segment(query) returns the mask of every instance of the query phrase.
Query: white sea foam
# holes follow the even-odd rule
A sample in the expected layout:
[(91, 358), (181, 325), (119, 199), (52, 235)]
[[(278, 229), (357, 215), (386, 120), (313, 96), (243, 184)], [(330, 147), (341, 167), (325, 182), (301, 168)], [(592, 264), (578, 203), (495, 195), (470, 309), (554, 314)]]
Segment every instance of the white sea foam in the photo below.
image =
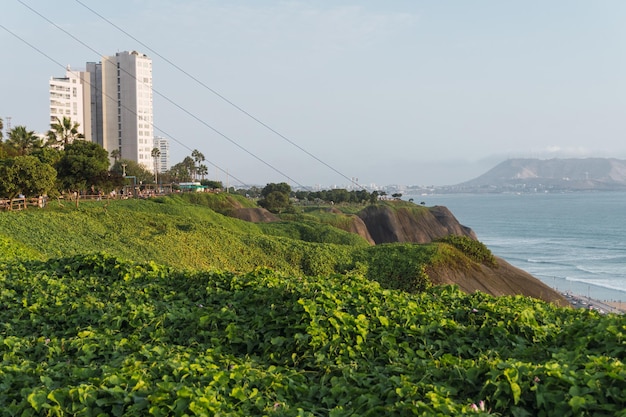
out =
[(596, 279), (576, 278), (566, 277), (566, 280), (569, 281), (586, 284), (596, 287), (600, 287), (608, 289), (613, 290), (621, 291), (626, 293), (626, 282), (622, 280)]

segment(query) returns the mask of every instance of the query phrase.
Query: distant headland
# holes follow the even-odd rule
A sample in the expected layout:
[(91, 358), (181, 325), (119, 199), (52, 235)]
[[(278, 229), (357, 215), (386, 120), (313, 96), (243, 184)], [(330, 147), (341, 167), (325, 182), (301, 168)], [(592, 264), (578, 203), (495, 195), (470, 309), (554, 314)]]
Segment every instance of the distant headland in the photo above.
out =
[[(600, 191), (626, 191), (626, 160), (610, 158), (591, 158), (545, 159), (519, 158), (504, 161), (477, 178), (456, 185), (429, 187), (428, 190), (440, 193), (491, 193), (514, 192), (524, 193), (547, 192)], [(413, 194), (421, 190), (426, 191), (421, 187), (410, 187), (407, 191)]]

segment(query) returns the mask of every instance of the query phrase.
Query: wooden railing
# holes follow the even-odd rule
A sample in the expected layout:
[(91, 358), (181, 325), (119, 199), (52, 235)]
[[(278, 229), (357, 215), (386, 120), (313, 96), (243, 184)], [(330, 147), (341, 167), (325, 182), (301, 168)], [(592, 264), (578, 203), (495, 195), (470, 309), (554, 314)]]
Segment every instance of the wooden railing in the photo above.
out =
[(44, 207), (48, 200), (44, 197), (39, 198), (16, 198), (12, 200), (6, 199), (0, 199), (0, 210), (23, 210), (29, 206), (36, 207)]
[[(148, 198), (170, 194), (174, 192), (172, 184), (162, 185), (157, 186), (153, 184), (140, 186), (125, 186), (114, 193), (86, 194), (81, 194), (78, 200), (110, 200), (134, 198)], [(36, 207), (43, 208), (52, 201), (47, 197), (42, 197), (28, 198), (20, 197), (12, 200), (0, 198), (0, 211), (21, 210), (31, 207)], [(72, 194), (66, 194), (56, 198), (57, 202), (76, 202), (76, 196)]]

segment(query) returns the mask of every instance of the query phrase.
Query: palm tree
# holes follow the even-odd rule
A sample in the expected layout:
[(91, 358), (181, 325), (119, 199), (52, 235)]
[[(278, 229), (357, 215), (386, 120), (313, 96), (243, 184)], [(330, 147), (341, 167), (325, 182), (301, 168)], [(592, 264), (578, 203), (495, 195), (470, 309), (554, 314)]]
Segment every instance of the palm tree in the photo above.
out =
[(193, 158), (189, 156), (186, 156), (181, 163), (183, 167), (185, 167), (188, 172), (190, 177), (192, 181), (195, 180), (196, 171), (195, 167), (195, 163)]
[(155, 184), (158, 184), (157, 178), (158, 168), (158, 160), (161, 154), (160, 149), (156, 147), (152, 149), (151, 154), (152, 157), (154, 161), (154, 168)]
[(199, 164), (197, 171), (198, 175), (200, 175), (202, 180), (204, 180), (205, 175), (209, 174), (208, 173), (208, 168), (206, 165), (202, 164), (200, 166)]
[(4, 144), (2, 143), (3, 135), (3, 128), (4, 130), (3, 121), (1, 117), (0, 120), (0, 159), (1, 159), (5, 158), (6, 154), (5, 156), (6, 153), (4, 149)]
[(115, 149), (110, 152), (110, 157), (114, 159), (114, 163), (116, 163), (121, 157), (121, 151), (118, 147), (118, 149)]
[(49, 130), (47, 134), (48, 138), (48, 142), (54, 146), (59, 145), (64, 146), (72, 142), (77, 139), (84, 139), (84, 135), (78, 131), (80, 124), (74, 122), (68, 117), (64, 116), (62, 120), (55, 116), (56, 123), (51, 124), (51, 130)]
[(194, 175), (195, 179), (197, 179), (198, 171), (199, 166), (201, 162), (205, 161), (205, 157), (199, 150), (195, 149), (192, 152), (191, 156), (195, 162), (195, 164), (193, 170)]
[(25, 126), (15, 126), (9, 133), (6, 143), (7, 146), (14, 149), (19, 155), (28, 155), (34, 150), (42, 147), (42, 139), (36, 135), (34, 131), (28, 131)]

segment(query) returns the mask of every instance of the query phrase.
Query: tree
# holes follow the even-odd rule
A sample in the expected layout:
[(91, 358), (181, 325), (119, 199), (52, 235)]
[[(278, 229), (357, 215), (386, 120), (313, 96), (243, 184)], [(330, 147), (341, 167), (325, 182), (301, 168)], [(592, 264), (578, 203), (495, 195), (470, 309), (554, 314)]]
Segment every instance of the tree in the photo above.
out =
[(153, 159), (154, 163), (154, 176), (155, 184), (159, 183), (158, 182), (157, 174), (158, 172), (158, 161), (161, 155), (161, 151), (156, 147), (154, 147), (151, 152), (151, 155)]
[(266, 197), (268, 195), (273, 192), (279, 192), (285, 194), (289, 197), (291, 193), (291, 188), (288, 183), (282, 182), (280, 183), (269, 183), (262, 189), (261, 193), (262, 197)]
[(195, 162), (193, 158), (188, 156), (186, 157), (185, 157), (181, 163), (182, 163), (184, 167), (186, 167), (187, 171), (188, 171), (191, 178), (191, 179), (195, 179), (196, 170), (195, 166)]
[(80, 124), (72, 121), (71, 118), (64, 116), (62, 120), (55, 116), (56, 122), (51, 125), (51, 130), (48, 131), (47, 136), (49, 145), (56, 146), (60, 146), (64, 147), (71, 143), (77, 139), (84, 139), (84, 135), (78, 131)]
[(275, 213), (279, 213), (290, 206), (289, 196), (283, 193), (276, 191), (269, 193), (264, 199), (258, 201), (258, 204), (269, 211)]
[(119, 159), (121, 159), (121, 151), (118, 147), (117, 149), (113, 149), (110, 153), (110, 157), (114, 159), (114, 163), (118, 162)]
[(1, 117), (0, 120), (0, 159), (6, 158), (7, 157), (7, 153), (5, 147), (5, 145), (2, 140), (3, 138), (3, 128), (4, 130), (3, 121)]
[(344, 203), (349, 201), (349, 194), (347, 190), (343, 189), (336, 188), (328, 191), (327, 197), (328, 201), (338, 204)]
[(113, 172), (122, 175), (124, 171), (122, 165), (126, 165), (125, 170), (126, 176), (131, 177), (135, 177), (136, 184), (143, 183), (151, 183), (154, 178), (152, 173), (142, 165), (132, 160), (125, 159), (121, 159), (111, 167), (111, 172)]
[(99, 145), (93, 142), (83, 141), (79, 140), (65, 145), (64, 153), (57, 166), (57, 170), (60, 183), (64, 190), (72, 192), (76, 192), (76, 204), (78, 207), (78, 197), (81, 191), (85, 190), (89, 187), (101, 187), (100, 181), (108, 170), (109, 164), (108, 152)]
[(43, 147), (34, 150), (31, 155), (36, 157), (43, 163), (49, 164), (53, 167), (57, 165), (60, 160), (62, 156), (64, 151), (60, 149), (56, 148), (47, 147)]
[(121, 173), (112, 171), (104, 171), (99, 175), (97, 176), (95, 181), (106, 194), (115, 189), (118, 189), (124, 186), (125, 180)]
[(181, 162), (172, 166), (165, 175), (162, 175), (162, 181), (165, 176), (169, 181), (174, 182), (187, 182), (191, 181), (191, 174), (188, 165), (183, 162)]
[(33, 156), (19, 156), (0, 161), (0, 196), (8, 197), (11, 201), (21, 193), (26, 197), (32, 197), (46, 194), (54, 188), (57, 174), (54, 168), (48, 164), (42, 162), (37, 158)]
[(203, 180), (202, 179), (201, 184), (209, 188), (210, 189), (223, 189), (223, 184), (221, 181), (209, 180)]
[(208, 174), (208, 167), (205, 165), (204, 164), (200, 164), (197, 168), (197, 174), (201, 176), (201, 180), (204, 181), (204, 177)]
[(235, 192), (236, 194), (244, 196), (248, 198), (256, 198), (260, 197), (261, 193), (262, 190), (256, 186), (253, 186), (248, 189), (242, 188), (236, 190)]
[(195, 149), (192, 151), (191, 158), (192, 156), (194, 163), (195, 161), (192, 171), (191, 169), (194, 179), (197, 179), (197, 175), (199, 174), (198, 169), (200, 165), (201, 162), (205, 161), (205, 157), (199, 150)]
[(30, 154), (34, 150), (42, 147), (42, 140), (36, 135), (34, 131), (28, 131), (25, 126), (17, 126), (9, 132), (9, 137), (7, 138), (6, 145), (14, 150), (17, 154), (21, 156)]
[(265, 186), (261, 192), (262, 199), (257, 202), (262, 207), (274, 213), (279, 213), (290, 206), (291, 204), (289, 199), (291, 191), (291, 187), (286, 183), (282, 182), (283, 183), (270, 183)]

